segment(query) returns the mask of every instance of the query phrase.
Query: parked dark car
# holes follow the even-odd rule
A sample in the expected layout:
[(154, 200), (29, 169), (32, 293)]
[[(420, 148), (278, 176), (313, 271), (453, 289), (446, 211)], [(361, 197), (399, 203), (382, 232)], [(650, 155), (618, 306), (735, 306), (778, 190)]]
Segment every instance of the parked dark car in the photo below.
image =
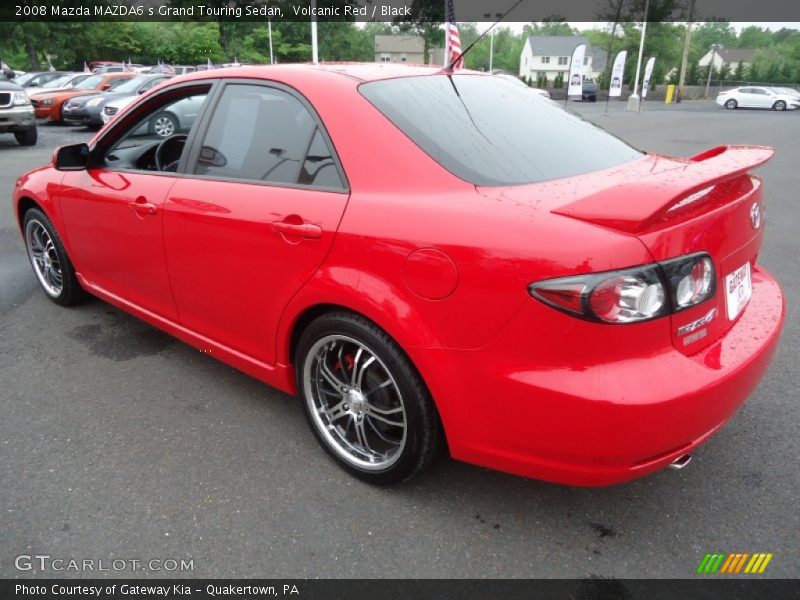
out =
[(29, 98), (22, 87), (13, 82), (14, 72), (8, 71), (0, 75), (0, 133), (13, 133), (18, 143), (25, 146), (35, 145), (38, 137), (34, 115), (34, 111)]
[(111, 100), (127, 96), (134, 96), (141, 94), (171, 77), (170, 75), (158, 74), (160, 75), (145, 75), (135, 76), (119, 86), (113, 91), (105, 92), (73, 98), (64, 103), (62, 110), (62, 117), (65, 122), (71, 124), (80, 124), (98, 127), (103, 125), (102, 113), (106, 103)]
[(597, 83), (589, 81), (584, 81), (582, 87), (582, 101), (597, 102)]

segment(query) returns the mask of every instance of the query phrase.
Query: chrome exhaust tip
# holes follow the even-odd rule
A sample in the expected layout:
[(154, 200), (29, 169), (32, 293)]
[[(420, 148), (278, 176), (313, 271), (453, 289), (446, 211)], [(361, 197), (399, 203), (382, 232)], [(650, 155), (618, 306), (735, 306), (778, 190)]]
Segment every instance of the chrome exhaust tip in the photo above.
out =
[(690, 463), (692, 459), (692, 455), (688, 454), (684, 454), (675, 459), (668, 467), (675, 470), (680, 470), (686, 467)]

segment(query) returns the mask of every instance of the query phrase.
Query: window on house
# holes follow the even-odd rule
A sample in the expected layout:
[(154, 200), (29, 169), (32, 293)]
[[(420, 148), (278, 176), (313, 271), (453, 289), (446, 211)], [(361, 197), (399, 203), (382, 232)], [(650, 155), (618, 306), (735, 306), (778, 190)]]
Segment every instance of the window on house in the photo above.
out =
[(381, 53), (380, 56), (380, 61), (383, 62), (390, 62), (391, 60), (391, 54), (389, 53)]
[(569, 58), (567, 57), (558, 57), (558, 65), (567, 65), (568, 63)]
[(588, 65), (589, 59), (589, 57), (584, 57), (584, 65)]
[(407, 55), (406, 53), (402, 53), (401, 55), (401, 59), (399, 59), (403, 62), (406, 62), (407, 60)]
[(550, 62), (550, 57), (548, 56), (542, 56), (541, 59), (542, 64), (549, 64)]

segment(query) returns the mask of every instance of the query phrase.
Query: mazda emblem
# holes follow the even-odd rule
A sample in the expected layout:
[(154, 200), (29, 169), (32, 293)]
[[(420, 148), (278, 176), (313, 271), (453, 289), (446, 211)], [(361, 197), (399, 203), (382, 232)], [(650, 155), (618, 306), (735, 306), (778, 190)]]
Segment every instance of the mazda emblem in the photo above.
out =
[(760, 228), (762, 219), (762, 210), (759, 203), (755, 202), (752, 206), (750, 212), (750, 216), (752, 227), (756, 230)]

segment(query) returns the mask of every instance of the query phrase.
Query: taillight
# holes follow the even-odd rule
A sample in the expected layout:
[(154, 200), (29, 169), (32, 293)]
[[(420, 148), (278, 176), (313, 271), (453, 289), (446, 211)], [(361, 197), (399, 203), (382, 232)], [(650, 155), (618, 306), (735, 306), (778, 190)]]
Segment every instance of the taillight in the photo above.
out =
[(700, 303), (713, 296), (715, 292), (715, 273), (712, 261), (707, 254), (698, 254), (679, 258), (661, 263), (672, 295), (673, 310), (679, 311)]
[(656, 318), (696, 305), (713, 296), (715, 292), (715, 277), (712, 260), (705, 254), (697, 254), (647, 266), (582, 276), (555, 279), (531, 284), (528, 289), (533, 297), (557, 309), (586, 319), (617, 324), (640, 322)]

